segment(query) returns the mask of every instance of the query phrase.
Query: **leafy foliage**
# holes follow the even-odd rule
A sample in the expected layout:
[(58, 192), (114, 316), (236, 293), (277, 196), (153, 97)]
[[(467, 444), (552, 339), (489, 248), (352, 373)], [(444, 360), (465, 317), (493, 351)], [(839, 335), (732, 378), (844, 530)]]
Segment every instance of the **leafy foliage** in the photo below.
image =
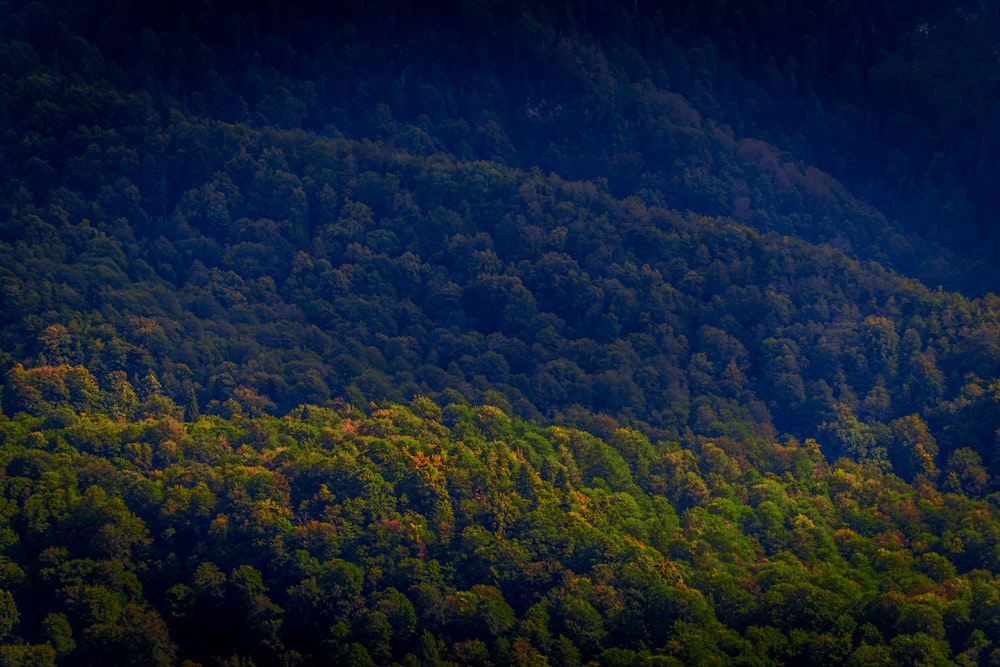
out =
[(444, 661), (515, 661), (512, 652), (549, 660), (610, 660), (615, 651), (691, 661), (692, 637), (708, 631), (717, 639), (698, 643), (704, 661), (799, 661), (821, 654), (837, 662), (878, 649), (901, 657), (934, 651), (942, 660), (989, 652), (1000, 518), (993, 503), (905, 482), (865, 464), (825, 462), (813, 445), (760, 443), (754, 452), (727, 438), (651, 443), (636, 431), (620, 430), (607, 442), (568, 427), (538, 427), (491, 405), (449, 404), (440, 412), (421, 397), (411, 405), (385, 404), (368, 413), (304, 406), (283, 417), (202, 417), (191, 423), (167, 417), (112, 422), (98, 435), (106, 451), (144, 442), (153, 451), (154, 469), (70, 445), (75, 426), (47, 428), (28, 414), (2, 421), (4, 617), (13, 644), (87, 663), (111, 656), (144, 664), (167, 664), (181, 658), (202, 662), (239, 657), (259, 663), (352, 661), (365, 654), (377, 663), (407, 663), (432, 650)]
[(168, 11), (107, 1), (87, 5), (44, 0), (4, 4), (0, 26), (0, 664), (228, 664), (601, 663), (970, 664), (994, 661), (1000, 351), (995, 248), (994, 13), (985, 4), (757, 3), (467, 3), (445, 10), (383, 2), (247, 7), (181, 0)]

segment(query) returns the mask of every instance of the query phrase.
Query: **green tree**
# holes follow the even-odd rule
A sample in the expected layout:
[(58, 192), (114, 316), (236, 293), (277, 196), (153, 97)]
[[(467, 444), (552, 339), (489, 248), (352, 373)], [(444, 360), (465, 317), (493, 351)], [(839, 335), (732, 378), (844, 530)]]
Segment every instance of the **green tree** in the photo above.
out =
[(890, 425), (893, 440), (889, 455), (895, 473), (906, 479), (913, 481), (921, 478), (932, 482), (938, 474), (935, 459), (938, 454), (938, 445), (922, 418), (915, 414), (894, 420)]
[(973, 496), (980, 496), (986, 488), (990, 477), (982, 464), (982, 459), (976, 451), (967, 447), (954, 450), (949, 456), (944, 471), (944, 480), (943, 485), (946, 490)]
[(823, 423), (820, 428), (831, 435), (833, 443), (832, 451), (835, 456), (847, 456), (856, 461), (881, 461), (886, 459), (886, 448), (879, 444), (871, 427), (860, 421), (849, 406), (842, 404), (837, 407), (836, 417), (833, 421)]
[(10, 634), (19, 619), (19, 614), (17, 606), (13, 596), (10, 591), (0, 589), (0, 640), (6, 639)]
[(76, 647), (76, 642), (73, 637), (73, 630), (66, 616), (60, 613), (49, 612), (43, 620), (42, 625), (42, 638), (55, 650), (56, 656), (61, 658), (72, 653)]

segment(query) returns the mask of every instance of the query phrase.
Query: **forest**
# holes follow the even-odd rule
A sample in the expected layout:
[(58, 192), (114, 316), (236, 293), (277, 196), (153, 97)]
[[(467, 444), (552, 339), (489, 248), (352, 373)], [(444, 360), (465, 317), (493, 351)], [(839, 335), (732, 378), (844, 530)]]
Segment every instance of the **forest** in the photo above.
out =
[(1000, 663), (1000, 277), (997, 211), (1000, 11), (993, 2), (696, 2), (463, 2), (438, 6), (371, 0), (349, 6), (197, 0), (151, 8), (116, 1), (0, 1), (0, 665), (252, 665), (988, 665)]

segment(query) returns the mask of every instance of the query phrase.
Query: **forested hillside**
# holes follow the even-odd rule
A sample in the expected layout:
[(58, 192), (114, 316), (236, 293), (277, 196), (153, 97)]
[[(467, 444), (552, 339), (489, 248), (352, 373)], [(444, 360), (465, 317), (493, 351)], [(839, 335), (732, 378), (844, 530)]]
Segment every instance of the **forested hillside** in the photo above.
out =
[(1000, 529), (994, 504), (923, 484), (915, 489), (893, 475), (844, 459), (828, 465), (816, 445), (713, 437), (654, 443), (634, 429), (618, 428), (605, 440), (572, 428), (533, 426), (493, 405), (438, 404), (419, 396), (408, 406), (387, 404), (369, 413), (306, 406), (281, 418), (150, 416), (149, 410), (178, 411), (162, 400), (144, 403), (145, 417), (126, 421), (92, 410), (2, 421), (3, 551), (0, 633), (29, 643), (0, 647), (5, 664), (172, 664), (184, 659), (206, 664), (490, 664), (552, 665), (811, 664), (985, 664), (994, 647), (1000, 590), (996, 577)]
[(210, 0), (153, 7), (35, 0), (0, 4), (0, 636), (0, 664), (171, 664), (676, 664), (986, 664), (1000, 653), (995, 615), (1000, 527), (1000, 300), (996, 296), (996, 30), (1000, 15), (990, 3), (671, 3), (459, 3), (452, 7), (374, 2), (319, 10), (299, 2), (243, 7)]

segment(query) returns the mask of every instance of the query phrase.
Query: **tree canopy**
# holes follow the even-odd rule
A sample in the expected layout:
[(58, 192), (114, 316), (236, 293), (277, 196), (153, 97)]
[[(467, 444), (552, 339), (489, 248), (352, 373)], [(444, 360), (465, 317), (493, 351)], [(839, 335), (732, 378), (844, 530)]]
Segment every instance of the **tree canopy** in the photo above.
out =
[(479, 2), (439, 8), (388, 2), (253, 5), (183, 0), (166, 7), (39, 0), (0, 3), (0, 664), (11, 664), (775, 664), (988, 664), (1000, 648), (995, 626), (1000, 332), (995, 213), (996, 12), (986, 3), (754, 2)]

